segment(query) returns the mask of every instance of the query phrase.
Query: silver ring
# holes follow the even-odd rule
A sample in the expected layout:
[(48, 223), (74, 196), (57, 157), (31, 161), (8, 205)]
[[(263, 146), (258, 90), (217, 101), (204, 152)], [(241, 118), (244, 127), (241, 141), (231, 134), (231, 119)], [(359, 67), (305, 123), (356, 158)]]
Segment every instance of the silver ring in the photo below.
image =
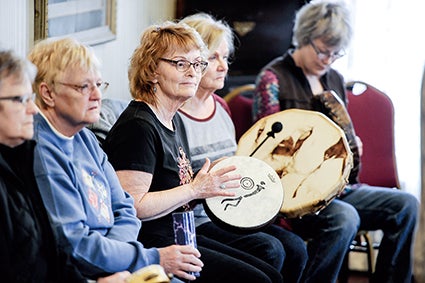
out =
[(221, 189), (225, 189), (226, 187), (226, 185), (224, 184), (222, 184), (219, 186)]

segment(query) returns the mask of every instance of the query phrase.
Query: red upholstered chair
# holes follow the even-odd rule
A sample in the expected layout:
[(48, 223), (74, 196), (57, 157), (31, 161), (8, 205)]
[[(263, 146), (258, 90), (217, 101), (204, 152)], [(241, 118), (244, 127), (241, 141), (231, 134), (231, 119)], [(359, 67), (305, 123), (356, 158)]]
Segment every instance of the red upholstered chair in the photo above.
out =
[(394, 108), (391, 99), (383, 92), (366, 83), (357, 81), (348, 83), (347, 85), (348, 105), (347, 109), (352, 119), (356, 133), (361, 139), (363, 143), (363, 154), (361, 158), (362, 166), (359, 177), (360, 182), (376, 186), (393, 187), (400, 188), (399, 183), (395, 155), (394, 132)]
[(235, 126), (236, 134), (236, 140), (238, 141), (241, 136), (253, 125), (252, 116), (252, 107), (253, 101), (252, 96), (255, 89), (255, 84), (246, 84), (233, 88), (226, 96), (225, 94), (224, 99), (227, 103), (230, 109), (232, 117), (233, 122)]
[[(379, 186), (400, 188), (397, 170), (395, 154), (394, 131), (394, 108), (390, 98), (385, 93), (366, 83), (358, 81), (353, 81), (346, 84), (348, 104), (347, 108), (353, 123), (356, 133), (362, 141), (363, 145), (363, 153), (361, 157), (362, 166), (359, 175), (359, 181), (370, 185)], [(374, 267), (374, 250), (379, 249), (379, 243), (374, 243), (370, 234), (368, 231), (359, 231), (355, 239), (350, 247), (350, 252), (359, 252), (366, 253), (368, 262), (368, 272), (370, 276), (373, 273)], [(349, 268), (348, 253), (346, 259), (341, 271), (339, 281), (340, 283), (347, 282)]]

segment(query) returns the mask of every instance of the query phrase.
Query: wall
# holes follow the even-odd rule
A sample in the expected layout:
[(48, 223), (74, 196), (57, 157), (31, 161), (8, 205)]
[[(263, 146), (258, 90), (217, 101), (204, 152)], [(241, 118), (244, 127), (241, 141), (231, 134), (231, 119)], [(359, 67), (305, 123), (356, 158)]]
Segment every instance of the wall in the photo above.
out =
[[(105, 81), (110, 82), (110, 87), (104, 96), (125, 99), (129, 99), (130, 95), (128, 89), (127, 68), (130, 56), (138, 44), (141, 33), (149, 25), (165, 20), (174, 18), (176, 2), (175, 0), (117, 0), (117, 33), (116, 40), (103, 44), (98, 45), (93, 47), (96, 53), (102, 62), (102, 75)], [(32, 45), (33, 23), (33, 0), (0, 0), (0, 48), (13, 49), (23, 57), (27, 54)]]
[(165, 20), (174, 18), (175, 8), (175, 0), (117, 0), (117, 40), (102, 45), (94, 46), (96, 53), (101, 59), (103, 63), (102, 74), (103, 78), (110, 83), (110, 87), (104, 97), (112, 97), (125, 99), (129, 99), (130, 95), (128, 91), (127, 69), (129, 60), (134, 50), (138, 45), (141, 33), (149, 25)]
[(32, 38), (30, 35), (30, 23), (33, 18), (31, 12), (33, 8), (31, 0), (19, 0), (15, 1), (5, 0), (0, 0), (0, 48), (13, 49), (20, 55), (25, 55), (29, 47), (29, 43)]
[[(421, 283), (425, 282), (425, 237), (422, 235), (425, 235), (425, 207), (422, 205), (420, 209), (420, 216), (416, 242), (415, 249), (415, 277), (416, 283)], [(422, 78), (421, 93), (421, 99), (420, 97), (421, 105), (421, 151), (421, 182), (422, 186), (421, 199), (421, 203), (425, 203), (425, 138), (425, 66), (424, 66)]]

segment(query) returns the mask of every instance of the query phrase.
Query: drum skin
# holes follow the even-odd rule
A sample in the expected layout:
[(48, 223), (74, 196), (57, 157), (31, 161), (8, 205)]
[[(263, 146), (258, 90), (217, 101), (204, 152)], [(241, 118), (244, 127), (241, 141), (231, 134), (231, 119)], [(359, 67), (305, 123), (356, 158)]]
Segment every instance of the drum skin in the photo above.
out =
[[(259, 120), (240, 138), (236, 155), (241, 156), (249, 156), (254, 152), (252, 156), (269, 164), (277, 173), (285, 190), (285, 198), (280, 211), (282, 215), (288, 218), (301, 217), (306, 214), (318, 212), (325, 207), (337, 196), (342, 192), (348, 181), (348, 177), (353, 164), (353, 156), (343, 130), (330, 119), (320, 112), (296, 109), (289, 109), (270, 115)], [(281, 130), (276, 133), (271, 133), (272, 126), (277, 123), (281, 123)]]
[(133, 273), (127, 278), (125, 282), (128, 283), (169, 283), (172, 275), (170, 275), (170, 276), (165, 273), (164, 269), (161, 265), (157, 264), (153, 264), (148, 266), (147, 266), (138, 270)]
[(279, 213), (284, 199), (284, 191), (278, 175), (268, 164), (256, 158), (245, 156), (234, 156), (223, 159), (210, 170), (214, 171), (232, 165), (236, 165), (236, 170), (231, 173), (241, 174), (240, 187), (235, 189), (226, 189), (235, 193), (235, 196), (229, 197), (217, 197), (209, 198), (204, 201), (204, 208), (210, 218), (218, 225), (226, 229), (236, 232), (251, 232), (254, 230), (259, 229), (271, 223)]

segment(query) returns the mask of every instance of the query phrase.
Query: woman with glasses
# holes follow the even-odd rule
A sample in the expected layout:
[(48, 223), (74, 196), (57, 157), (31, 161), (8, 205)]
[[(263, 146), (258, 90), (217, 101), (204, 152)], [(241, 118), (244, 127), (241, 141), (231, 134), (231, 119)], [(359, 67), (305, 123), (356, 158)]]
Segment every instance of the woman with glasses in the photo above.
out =
[[(332, 202), (317, 215), (307, 215), (299, 219), (291, 219), (293, 231), (308, 240), (309, 258), (301, 282), (335, 282), (339, 271), (350, 244), (358, 230), (382, 230), (384, 234), (379, 250), (373, 282), (410, 282), (412, 273), (412, 256), (411, 252), (417, 216), (418, 202), (414, 196), (400, 190), (374, 187), (357, 183), (356, 176), (350, 178), (350, 182), (343, 194)], [(322, 104), (320, 99), (316, 99), (324, 91), (334, 91), (345, 104), (346, 98), (343, 77), (331, 67), (333, 62), (345, 54), (344, 50), (348, 45), (352, 35), (349, 11), (343, 2), (327, 1), (312, 1), (297, 11), (293, 33), (294, 49), (290, 49), (281, 57), (275, 59), (263, 68), (257, 78), (253, 112), (254, 121), (271, 114), (293, 108), (321, 111), (328, 113), (333, 110)], [(353, 151), (361, 152), (361, 143), (356, 136), (345, 134)], [(359, 159), (354, 159), (355, 163), (353, 168), (358, 168)], [(338, 117), (334, 120), (338, 124)]]
[[(137, 213), (143, 224), (139, 239), (147, 247), (155, 246), (162, 247), (175, 243), (173, 228), (172, 212), (191, 210), (195, 200), (218, 196), (234, 196), (229, 191), (221, 189), (219, 185), (224, 184), (229, 188), (237, 188), (240, 176), (234, 173), (235, 167), (231, 166), (215, 171), (210, 171), (210, 160), (206, 160), (198, 172), (192, 171), (189, 148), (184, 127), (180, 118), (176, 113), (180, 107), (194, 96), (207, 67), (206, 56), (206, 47), (198, 33), (187, 25), (180, 23), (165, 22), (161, 25), (155, 25), (146, 29), (142, 35), (141, 42), (132, 55), (129, 71), (130, 90), (133, 99), (109, 132), (103, 145), (124, 189), (134, 197)], [(198, 248), (203, 264), (202, 270), (198, 277), (180, 272), (176, 276), (198, 282), (282, 282), (281, 276), (276, 269), (256, 258), (202, 235), (197, 235)], [(192, 268), (185, 270), (196, 271), (200, 270)]]

